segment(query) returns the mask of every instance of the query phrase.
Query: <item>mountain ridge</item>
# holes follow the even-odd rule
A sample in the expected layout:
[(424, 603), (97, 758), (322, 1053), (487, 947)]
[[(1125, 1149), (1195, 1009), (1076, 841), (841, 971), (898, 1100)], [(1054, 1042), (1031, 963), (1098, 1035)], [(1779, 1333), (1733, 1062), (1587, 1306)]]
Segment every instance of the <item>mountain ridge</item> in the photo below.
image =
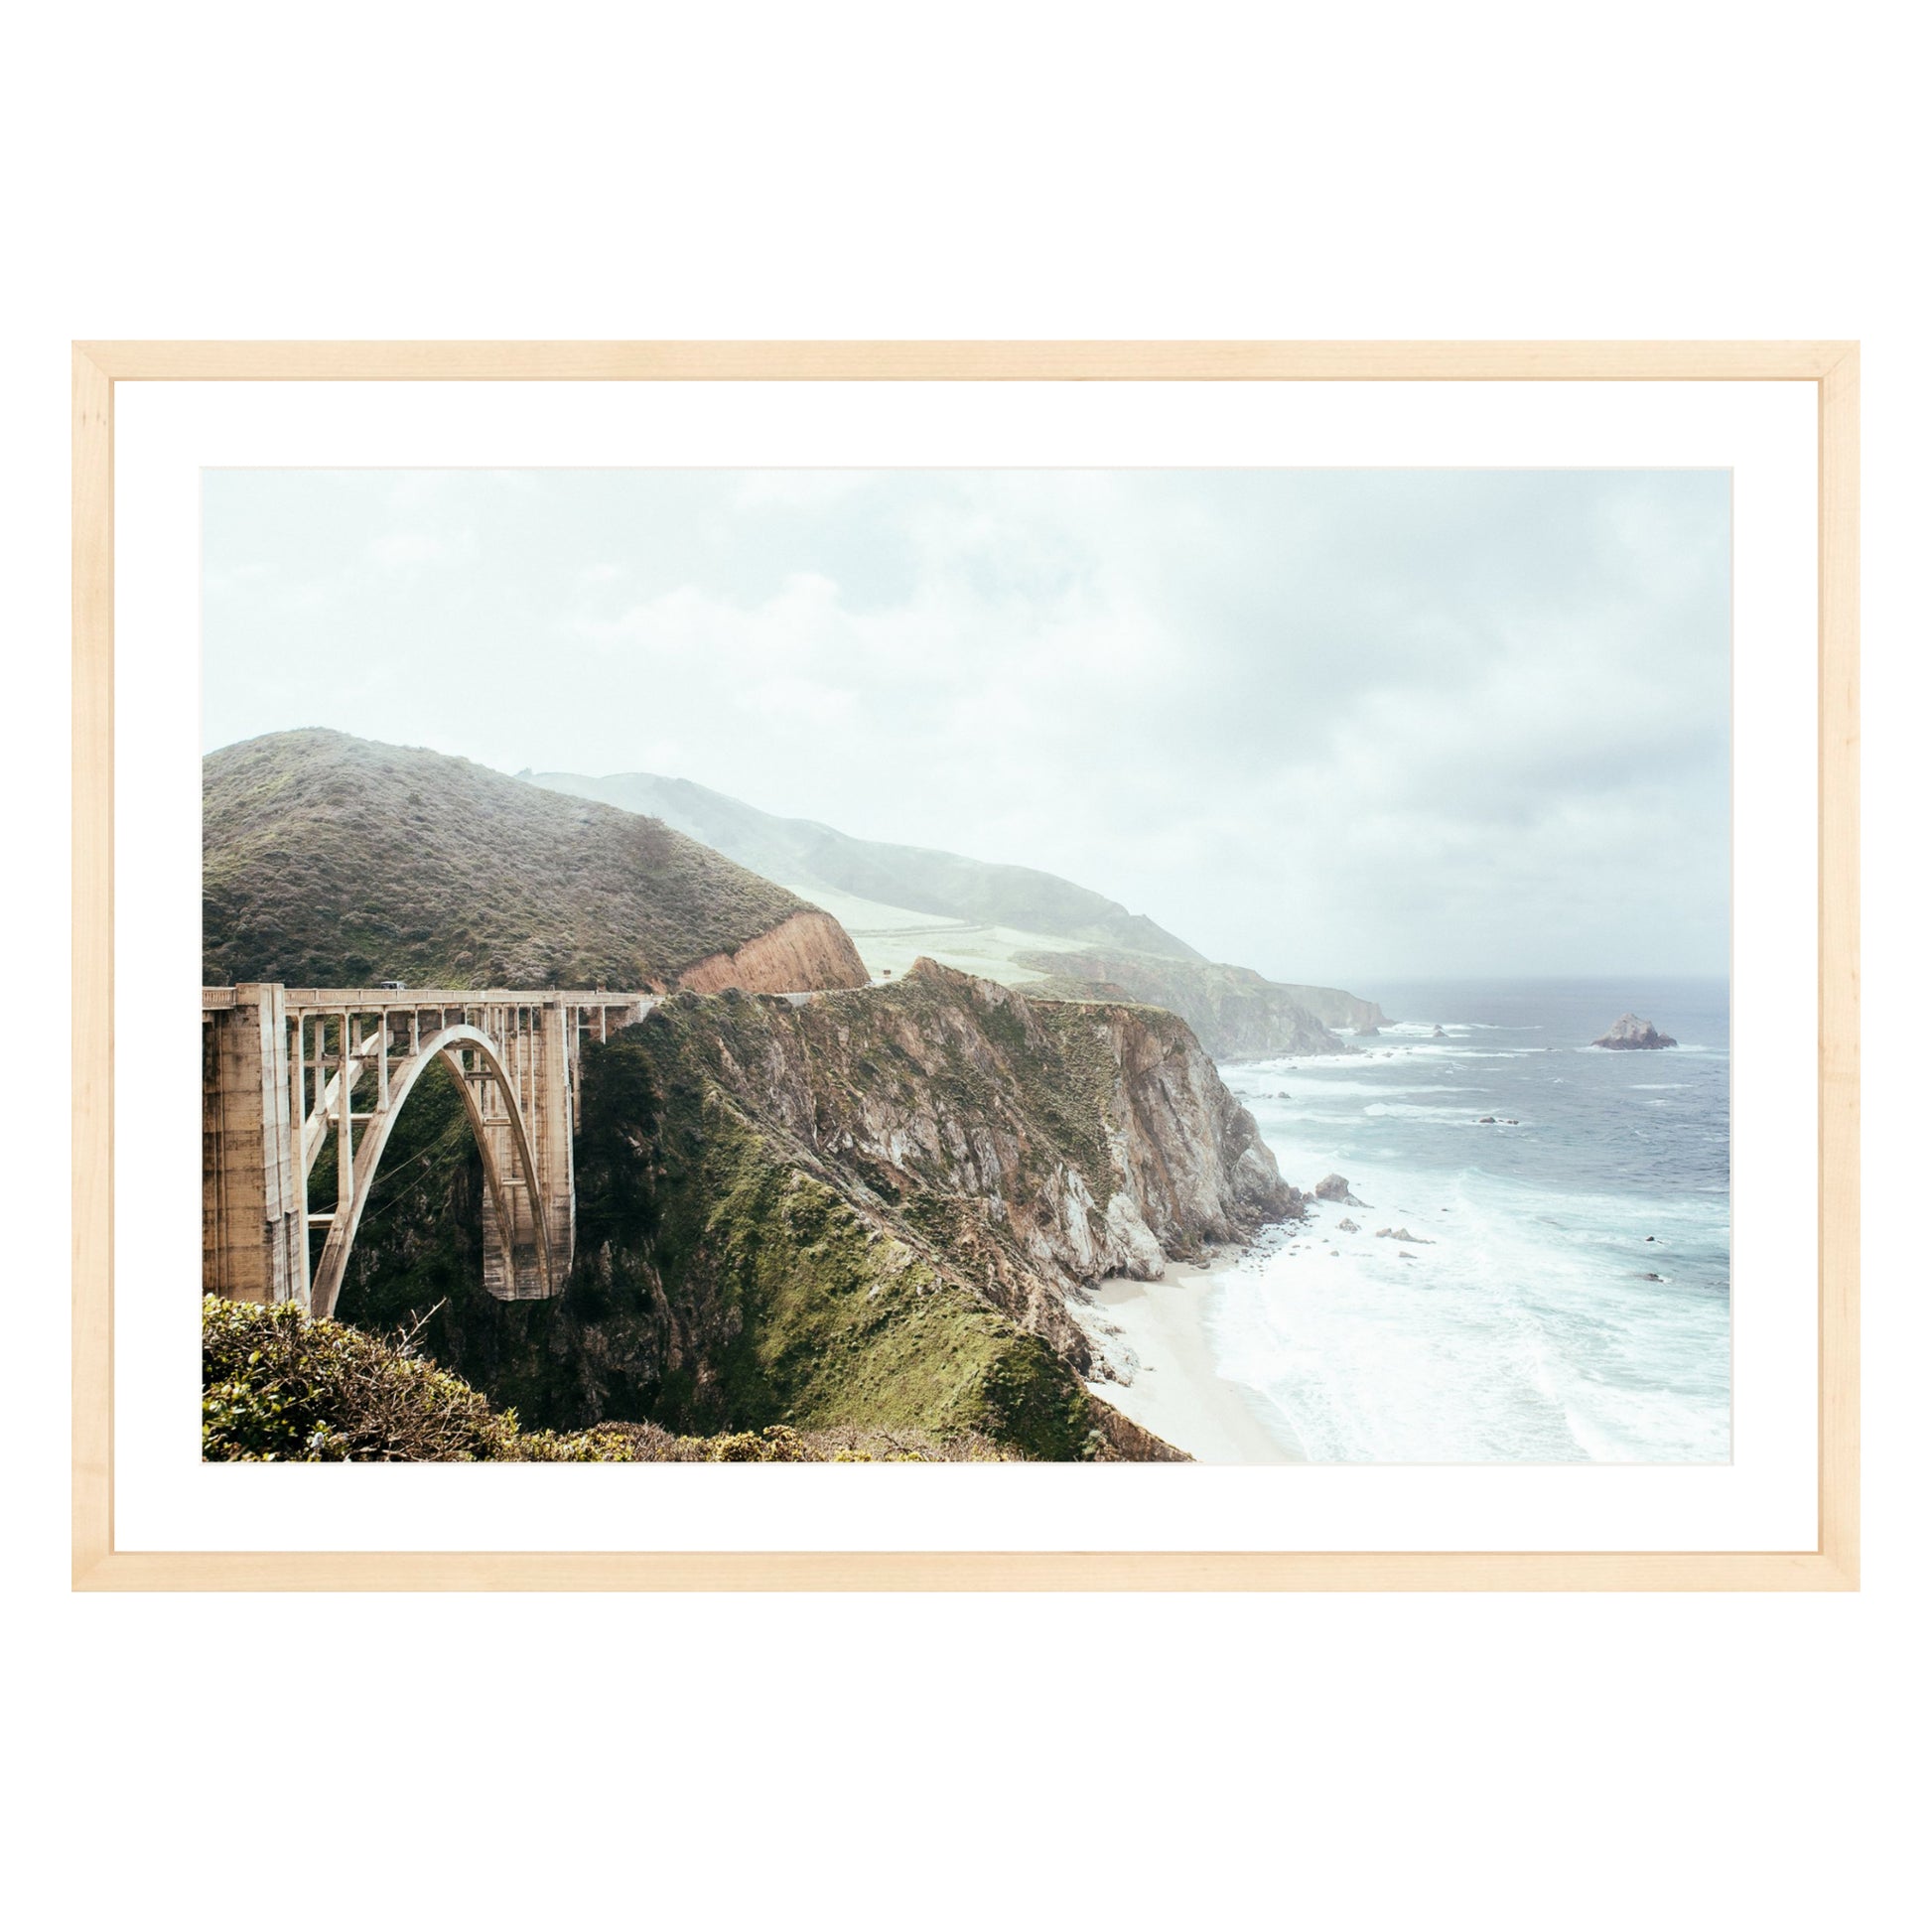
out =
[[(951, 966), (1041, 996), (1087, 1000), (1123, 999), (1163, 1007), (1183, 1017), (1212, 1055), (1230, 1059), (1292, 1054), (1343, 1054), (1353, 1049), (1332, 1029), (1370, 1035), (1386, 1022), (1378, 1005), (1340, 989), (1270, 981), (1253, 969), (1213, 962), (1154, 921), (1067, 880), (1026, 868), (994, 865), (949, 852), (860, 839), (815, 820), (780, 817), (685, 779), (632, 771), (604, 777), (534, 772), (520, 774), (537, 787), (652, 812), (683, 832), (843, 916), (871, 970), (884, 978), (904, 969), (915, 952), (928, 952)], [(958, 922), (952, 931), (915, 923), (918, 913)]]
[(877, 902), (940, 916), (1010, 926), (1057, 937), (1120, 945), (1166, 957), (1199, 960), (1202, 955), (1151, 919), (1089, 889), (1036, 869), (976, 860), (954, 852), (857, 838), (819, 821), (771, 814), (687, 779), (637, 772), (604, 776), (547, 772), (531, 774), (528, 781), (538, 787), (649, 814), (797, 893), (812, 885)]

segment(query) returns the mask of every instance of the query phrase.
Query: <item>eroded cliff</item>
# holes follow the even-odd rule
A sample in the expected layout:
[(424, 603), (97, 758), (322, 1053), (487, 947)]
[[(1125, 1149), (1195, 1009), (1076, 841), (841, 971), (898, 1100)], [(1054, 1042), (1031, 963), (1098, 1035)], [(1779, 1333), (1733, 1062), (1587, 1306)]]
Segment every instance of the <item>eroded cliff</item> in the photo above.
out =
[[(1085, 1391), (1089, 1344), (1067, 1311), (1068, 1300), (1108, 1273), (1157, 1276), (1168, 1261), (1300, 1212), (1302, 1203), (1184, 1022), (1152, 1008), (1038, 1001), (924, 961), (895, 986), (797, 997), (681, 993), (586, 1058), (579, 1164), (579, 1262), (568, 1293), (555, 1304), (493, 1305), (473, 1290), (468, 1259), (431, 1240), (410, 1256), (357, 1255), (343, 1308), (355, 1320), (379, 1323), (446, 1294), (429, 1338), (439, 1357), (534, 1422), (576, 1427), (612, 1416), (696, 1431), (789, 1423), (980, 1431), (1040, 1457), (1169, 1453)], [(475, 1190), (467, 1167), (449, 1184)]]
[(852, 989), (868, 985), (867, 970), (845, 929), (832, 915), (812, 907), (794, 913), (734, 951), (713, 953), (680, 974), (679, 986), (700, 993), (716, 993), (732, 986), (752, 993), (778, 993), (809, 989)]

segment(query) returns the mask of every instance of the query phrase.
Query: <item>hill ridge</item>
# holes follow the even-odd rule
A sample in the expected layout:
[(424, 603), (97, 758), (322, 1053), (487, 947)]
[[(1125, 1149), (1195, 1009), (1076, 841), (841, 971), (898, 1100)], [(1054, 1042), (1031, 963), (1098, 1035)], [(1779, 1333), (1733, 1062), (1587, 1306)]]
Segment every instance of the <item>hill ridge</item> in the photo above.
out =
[(694, 975), (703, 986), (786, 991), (865, 984), (866, 968), (833, 915), (655, 819), (540, 790), (465, 758), (311, 728), (258, 736), (204, 758), (204, 981), (278, 980), (293, 984), (355, 985), (390, 977), (457, 987), (608, 985), (664, 990)]
[(1093, 890), (1035, 868), (978, 860), (948, 850), (858, 838), (818, 820), (770, 813), (687, 779), (637, 772), (592, 775), (533, 771), (528, 781), (539, 787), (650, 814), (795, 892), (814, 886), (880, 903), (1101, 944), (1121, 945), (1167, 958), (1197, 960), (1203, 956), (1150, 918)]

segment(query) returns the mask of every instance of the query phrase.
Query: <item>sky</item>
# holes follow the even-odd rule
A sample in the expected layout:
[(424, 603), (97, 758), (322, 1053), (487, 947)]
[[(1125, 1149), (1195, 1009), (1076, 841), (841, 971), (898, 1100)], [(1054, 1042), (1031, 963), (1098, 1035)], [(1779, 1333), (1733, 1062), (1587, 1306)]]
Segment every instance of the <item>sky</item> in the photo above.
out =
[(1730, 488), (1726, 471), (207, 471), (204, 480), (204, 749), (306, 725), (452, 753), (500, 769), (680, 775), (787, 817), (1055, 872), (1150, 915), (1203, 952), (1280, 978), (1363, 987), (1385, 978), (1725, 974), (1728, 960)]

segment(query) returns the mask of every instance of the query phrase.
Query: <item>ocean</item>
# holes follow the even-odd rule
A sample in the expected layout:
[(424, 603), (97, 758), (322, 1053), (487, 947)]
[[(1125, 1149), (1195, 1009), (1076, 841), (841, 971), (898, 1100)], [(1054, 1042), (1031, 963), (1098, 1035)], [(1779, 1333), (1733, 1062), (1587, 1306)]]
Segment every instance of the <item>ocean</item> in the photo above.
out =
[[(1388, 983), (1355, 989), (1397, 1019), (1348, 1058), (1290, 1058), (1223, 1065), (1225, 1081), (1252, 1111), (1287, 1179), (1308, 1190), (1330, 1172), (1345, 1175), (1362, 1206), (1313, 1203), (1308, 1224), (1278, 1231), (1216, 1276), (1204, 1314), (1219, 1374), (1243, 1387), (1264, 1427), (1312, 1462), (1725, 1462), (1730, 1455), (1728, 992), (1724, 980)], [(1675, 1049), (1612, 1052), (1587, 1045), (1628, 1009), (1680, 1040)]]

